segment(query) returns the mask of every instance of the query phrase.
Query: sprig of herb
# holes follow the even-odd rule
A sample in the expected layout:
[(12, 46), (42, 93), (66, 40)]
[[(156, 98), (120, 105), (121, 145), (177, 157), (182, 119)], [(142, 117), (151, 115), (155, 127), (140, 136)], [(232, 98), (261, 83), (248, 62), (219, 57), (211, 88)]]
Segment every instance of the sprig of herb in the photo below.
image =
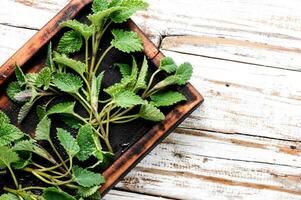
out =
[[(112, 23), (123, 23), (138, 10), (145, 9), (148, 5), (142, 0), (114, 0), (110, 2), (106, 0), (94, 0), (92, 6), (92, 13), (87, 17), (90, 23), (86, 24), (73, 19), (60, 23), (66, 31), (58, 42), (57, 48), (53, 50), (50, 42), (45, 67), (38, 73), (24, 73), (20, 67), (16, 67), (16, 81), (9, 84), (7, 94), (11, 100), (21, 105), (17, 123), (21, 123), (36, 104), (38, 120), (35, 137), (29, 136), (10, 123), (10, 119), (4, 113), (0, 111), (0, 175), (9, 173), (16, 188), (3, 187), (7, 194), (0, 195), (0, 199), (43, 199), (47, 200), (54, 199), (99, 199), (100, 197), (97, 191), (105, 181), (104, 177), (94, 172), (95, 168), (102, 166), (114, 157), (114, 150), (109, 141), (111, 123), (126, 123), (141, 118), (155, 122), (162, 121), (165, 117), (160, 107), (173, 105), (187, 98), (179, 92), (171, 89), (169, 85), (184, 85), (190, 78), (192, 74), (192, 66), (188, 63), (184, 63), (179, 66), (170, 58), (163, 58), (158, 69), (154, 73), (150, 73), (147, 59), (144, 58), (142, 65), (138, 66), (135, 57), (132, 56), (132, 64), (116, 63), (122, 77), (120, 81), (106, 88), (102, 87), (103, 78), (107, 73), (101, 70), (104, 59), (111, 50), (115, 49), (128, 54), (144, 50), (142, 42), (137, 33), (121, 29), (112, 29), (113, 39), (108, 47), (100, 52), (99, 47), (104, 34)], [(30, 174), (49, 186), (40, 185), (27, 187), (23, 187), (16, 175), (15, 171), (23, 171)], [(60, 116), (68, 127), (79, 130), (76, 136), (64, 129), (56, 127), (52, 124), (53, 116)], [(72, 55), (84, 48), (85, 55), (84, 60), (75, 59)], [(52, 100), (64, 95), (74, 100), (56, 103)], [(80, 106), (85, 110), (85, 114), (80, 114), (74, 109)], [(165, 74), (166, 78), (158, 82), (156, 77), (161, 74)], [(89, 161), (89, 167), (83, 168), (83, 162)], [(39, 104), (42, 98), (48, 99), (45, 104)], [(51, 149), (44, 148), (46, 143)], [(50, 131), (56, 129), (55, 134)]]

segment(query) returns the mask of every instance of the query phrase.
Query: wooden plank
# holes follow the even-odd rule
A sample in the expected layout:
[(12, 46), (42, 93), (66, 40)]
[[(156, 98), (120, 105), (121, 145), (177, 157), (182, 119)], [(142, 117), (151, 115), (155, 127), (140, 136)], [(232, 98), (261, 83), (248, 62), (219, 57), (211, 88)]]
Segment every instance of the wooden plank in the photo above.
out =
[(130, 200), (128, 199), (135, 200), (167, 200), (167, 198), (151, 196), (146, 195), (142, 194), (133, 193), (124, 191), (112, 190), (111, 190), (109, 194), (108, 194), (102, 199), (105, 200)]
[(22, 46), (23, 46), (25, 42), (31, 38), (36, 32), (37, 31), (26, 29), (18, 28), (1, 25), (0, 26), (0, 66), (11, 56)]
[[(258, 138), (256, 139), (251, 139), (245, 136), (231, 135), (201, 131), (195, 131), (178, 129), (144, 159), (117, 187), (136, 192), (145, 192), (154, 195), (164, 195), (171, 198), (184, 199), (205, 199), (209, 197), (215, 199), (254, 199), (262, 197), (279, 199), (301, 199), (301, 185), (300, 181), (301, 169), (300, 161), (295, 163), (295, 167), (281, 165), (280, 156), (286, 161), (300, 159), (299, 152), (290, 150), (291, 142)], [(278, 145), (282, 147), (279, 150)]]
[(289, 140), (301, 140), (299, 122), (301, 118), (301, 87), (299, 83), (301, 73), (299, 72), (270, 68), (266, 68), (258, 66), (202, 57), (182, 54), (165, 51), (166, 55), (173, 57), (179, 63), (186, 61), (191, 62), (194, 67), (194, 73), (191, 82), (204, 96), (205, 100), (204, 104), (186, 120), (180, 125), (183, 127), (216, 131), (230, 133), (239, 133)]

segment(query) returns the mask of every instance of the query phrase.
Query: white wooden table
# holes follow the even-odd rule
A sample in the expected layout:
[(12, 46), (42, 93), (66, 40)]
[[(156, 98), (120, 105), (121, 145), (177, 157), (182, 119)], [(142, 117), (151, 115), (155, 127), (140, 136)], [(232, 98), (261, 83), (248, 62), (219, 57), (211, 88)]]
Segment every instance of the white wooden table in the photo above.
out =
[[(147, 11), (140, 12), (133, 18), (166, 55), (171, 56), (179, 62), (190, 61), (194, 67), (194, 75), (191, 82), (205, 96), (205, 103), (184, 122), (161, 144), (153, 151), (121, 182), (106, 196), (106, 200), (141, 199), (155, 200), (160, 199), (237, 199), (252, 200), (256, 199), (289, 200), (301, 200), (301, 52), (301, 0), (175, 0), (148, 0), (151, 6)], [(0, 9), (0, 64), (10, 56), (66, 4), (69, 0), (1, 0)]]

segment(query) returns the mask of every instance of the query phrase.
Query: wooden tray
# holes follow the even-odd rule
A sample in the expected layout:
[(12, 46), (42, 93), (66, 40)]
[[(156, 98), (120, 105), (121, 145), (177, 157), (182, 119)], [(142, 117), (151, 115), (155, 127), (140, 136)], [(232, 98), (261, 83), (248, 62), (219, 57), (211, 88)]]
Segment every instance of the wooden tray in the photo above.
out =
[[(123, 125), (118, 125), (112, 128), (111, 140), (114, 149), (117, 153), (116, 160), (106, 169), (104, 169), (103, 174), (106, 178), (106, 182), (101, 189), (102, 195), (106, 194), (115, 184), (119, 181), (149, 152), (158, 144), (173, 130), (195, 109), (203, 102), (203, 98), (190, 83), (185, 86), (176, 88), (187, 97), (188, 101), (173, 107), (167, 108), (164, 111), (166, 115), (166, 119), (159, 123), (151, 123), (141, 119), (134, 122)], [(47, 43), (51, 40), (55, 45), (63, 32), (59, 25), (62, 21), (75, 18), (81, 20), (90, 10), (91, 4), (91, 0), (73, 0), (37, 33), (0, 68), (0, 109), (8, 113), (16, 124), (16, 114), (19, 107), (9, 100), (5, 94), (5, 87), (13, 78), (14, 69), (17, 63), (23, 70), (33, 72), (39, 71), (43, 66), (47, 49)], [(143, 54), (147, 56), (150, 65), (153, 70), (159, 65), (160, 59), (164, 56), (136, 25), (133, 21), (129, 20), (128, 22), (121, 25), (116, 25), (129, 29), (138, 33), (142, 39), (144, 44), (144, 52), (134, 56), (140, 58), (140, 63), (143, 58)], [(117, 50), (112, 52), (104, 62), (105, 69), (110, 67), (112, 60), (125, 61), (127, 56)], [(35, 126), (35, 121), (34, 114), (30, 114), (23, 124), (18, 127), (28, 133), (33, 133)], [(113, 74), (109, 79), (119, 78)], [(104, 79), (105, 83), (111, 81), (108, 79)], [(104, 38), (111, 37), (109, 33)], [(108, 41), (104, 45), (108, 45)]]

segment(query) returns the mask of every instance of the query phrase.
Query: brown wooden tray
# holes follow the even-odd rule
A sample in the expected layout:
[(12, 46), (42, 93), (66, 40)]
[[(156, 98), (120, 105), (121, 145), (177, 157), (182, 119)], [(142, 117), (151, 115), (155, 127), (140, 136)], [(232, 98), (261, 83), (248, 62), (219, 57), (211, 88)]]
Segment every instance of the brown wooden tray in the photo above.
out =
[[(203, 98), (190, 83), (185, 86), (176, 88), (187, 97), (188, 101), (165, 110), (166, 119), (159, 123), (152, 123), (140, 120), (120, 126), (113, 127), (111, 139), (113, 147), (117, 154), (117, 158), (108, 168), (104, 169), (103, 174), (106, 178), (106, 182), (101, 189), (102, 195), (106, 194), (116, 183), (120, 180), (149, 152), (158, 144), (173, 130), (195, 109), (203, 102)], [(91, 7), (91, 0), (73, 0), (63, 9), (35, 35), (6, 62), (0, 69), (0, 109), (8, 113), (16, 124), (16, 112), (19, 107), (9, 100), (5, 94), (5, 88), (8, 82), (12, 79), (11, 75), (14, 73), (14, 69), (17, 64), (23, 68), (26, 72), (35, 72), (40, 70), (43, 66), (47, 49), (47, 43), (51, 40), (55, 45), (62, 34), (61, 29), (59, 25), (62, 21), (75, 18), (81, 20)], [(138, 33), (142, 39), (144, 44), (144, 55), (146, 55), (153, 70), (159, 65), (160, 59), (164, 56), (156, 47), (137, 26), (132, 20), (127, 21), (129, 22), (119, 25), (134, 31)], [(124, 61), (125, 55), (114, 50), (104, 62), (104, 66), (109, 67), (112, 60)], [(28, 133), (34, 132), (35, 120), (33, 116), (29, 116), (27, 120), (19, 127)], [(138, 57), (143, 57), (143, 53), (135, 55)], [(112, 79), (117, 78), (115, 74), (109, 78)], [(110, 82), (110, 79), (105, 79), (104, 82)]]

